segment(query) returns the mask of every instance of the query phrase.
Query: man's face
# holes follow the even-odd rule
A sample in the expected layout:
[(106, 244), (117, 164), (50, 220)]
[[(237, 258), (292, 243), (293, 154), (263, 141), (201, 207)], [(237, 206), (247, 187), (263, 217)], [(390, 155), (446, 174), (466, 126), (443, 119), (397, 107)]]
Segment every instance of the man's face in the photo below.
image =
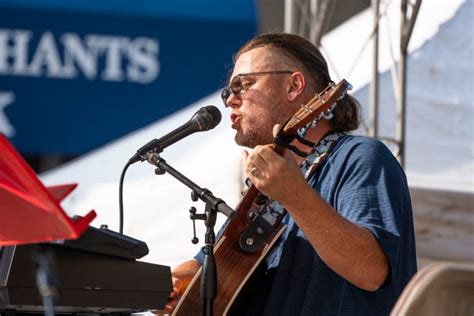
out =
[[(272, 129), (275, 124), (283, 124), (292, 113), (291, 109), (286, 98), (286, 85), (291, 73), (272, 73), (256, 75), (251, 75), (251, 73), (291, 70), (281, 62), (281, 56), (279, 57), (276, 52), (264, 47), (259, 47), (251, 50), (241, 55), (236, 61), (230, 81), (230, 83), (234, 83), (239, 79), (242, 89), (240, 93), (230, 95), (226, 103), (232, 110), (231, 116), (232, 126), (236, 131), (235, 142), (240, 145), (253, 148), (258, 145), (273, 143)], [(250, 74), (250, 75), (239, 76), (239, 74)]]

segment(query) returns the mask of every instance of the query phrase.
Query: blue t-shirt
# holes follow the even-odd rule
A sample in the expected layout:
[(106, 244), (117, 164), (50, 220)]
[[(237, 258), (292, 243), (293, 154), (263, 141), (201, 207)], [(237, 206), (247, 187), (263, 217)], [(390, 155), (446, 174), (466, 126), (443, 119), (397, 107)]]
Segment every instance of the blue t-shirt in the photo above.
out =
[[(368, 292), (353, 285), (331, 270), (321, 259), (290, 216), (286, 216), (285, 220), (288, 225), (286, 232), (266, 259), (271, 268), (262, 267), (252, 277), (237, 300), (233, 314), (242, 315), (388, 315), (403, 289), (417, 270), (414, 233), (410, 196), (405, 175), (401, 167), (385, 145), (374, 139), (358, 136), (345, 135), (339, 140), (327, 158), (308, 181), (317, 192), (343, 216), (352, 222), (372, 232), (379, 242), (390, 264), (390, 274), (384, 285), (376, 291)], [(202, 255), (195, 257), (200, 260)]]

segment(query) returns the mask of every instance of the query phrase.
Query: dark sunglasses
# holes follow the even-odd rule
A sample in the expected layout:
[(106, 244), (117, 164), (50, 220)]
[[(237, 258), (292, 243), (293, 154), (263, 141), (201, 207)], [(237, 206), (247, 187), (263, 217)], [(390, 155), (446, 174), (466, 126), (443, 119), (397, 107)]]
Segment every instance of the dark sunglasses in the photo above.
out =
[(231, 94), (237, 95), (243, 91), (247, 91), (250, 87), (244, 88), (242, 84), (241, 78), (247, 76), (254, 76), (270, 74), (290, 74), (294, 71), (284, 70), (278, 70), (276, 71), (269, 71), (257, 72), (237, 74), (234, 78), (229, 84), (229, 85), (223, 88), (221, 95), (221, 97), (225, 105), (227, 106), (227, 101)]

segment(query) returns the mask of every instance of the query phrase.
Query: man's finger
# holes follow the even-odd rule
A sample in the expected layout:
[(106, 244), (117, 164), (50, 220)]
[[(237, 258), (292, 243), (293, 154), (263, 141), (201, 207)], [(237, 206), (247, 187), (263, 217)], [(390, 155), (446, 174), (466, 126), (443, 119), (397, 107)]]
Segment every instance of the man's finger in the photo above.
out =
[(175, 287), (173, 290), (174, 291), (170, 293), (170, 298), (174, 298), (179, 297), (179, 289)]
[(243, 150), (241, 155), (242, 165), (243, 170), (246, 170), (247, 165), (247, 161), (249, 154), (246, 150)]
[(273, 131), (273, 137), (276, 137), (281, 128), (281, 125), (279, 124), (275, 124), (273, 127), (272, 133)]

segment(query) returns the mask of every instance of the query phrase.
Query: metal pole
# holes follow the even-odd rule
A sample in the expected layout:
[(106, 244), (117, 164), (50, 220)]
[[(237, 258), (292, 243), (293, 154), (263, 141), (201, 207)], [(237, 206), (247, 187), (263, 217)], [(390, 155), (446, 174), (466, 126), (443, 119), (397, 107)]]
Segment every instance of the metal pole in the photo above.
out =
[(295, 33), (294, 3), (294, 0), (285, 0), (284, 24), (284, 31), (287, 33)]
[(371, 88), (370, 93), (370, 110), (369, 114), (370, 126), (368, 133), (371, 137), (378, 137), (378, 107), (379, 85), (378, 67), (379, 39), (379, 8), (380, 0), (372, 0), (372, 5), (374, 17), (373, 49), (372, 80)]
[(319, 18), (320, 22), (320, 26), (318, 31), (316, 34), (316, 38), (314, 42), (316, 46), (320, 46), (321, 39), (322, 37), (327, 31), (328, 30), (333, 17), (336, 5), (338, 1), (336, 0), (329, 0), (325, 1), (322, 1), (319, 7), (320, 7), (321, 15)]
[(407, 0), (401, 0), (401, 7), (400, 34), (401, 32), (400, 41), (400, 51), (399, 74), (400, 78), (399, 83), (399, 97), (397, 106), (397, 110), (398, 118), (396, 128), (396, 139), (398, 142), (399, 146), (398, 160), (403, 168), (405, 164), (405, 140), (406, 132), (405, 134), (406, 122), (406, 67), (407, 47), (402, 44), (403, 42), (405, 26), (407, 21)]
[(317, 31), (316, 25), (315, 25), (318, 20), (317, 18), (319, 13), (317, 0), (310, 0), (309, 3), (310, 12), (310, 16), (309, 21), (310, 21), (309, 26), (309, 40), (317, 46), (319, 46), (319, 43), (316, 43), (316, 39), (318, 30)]

